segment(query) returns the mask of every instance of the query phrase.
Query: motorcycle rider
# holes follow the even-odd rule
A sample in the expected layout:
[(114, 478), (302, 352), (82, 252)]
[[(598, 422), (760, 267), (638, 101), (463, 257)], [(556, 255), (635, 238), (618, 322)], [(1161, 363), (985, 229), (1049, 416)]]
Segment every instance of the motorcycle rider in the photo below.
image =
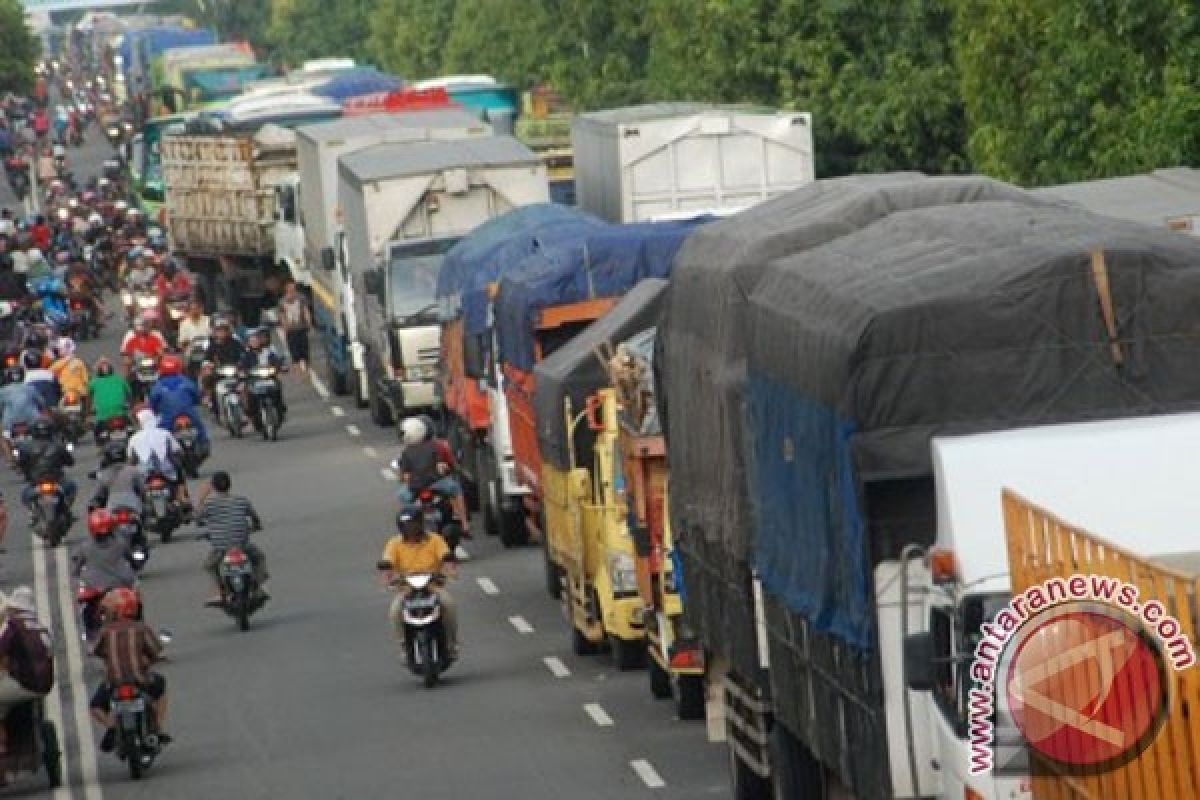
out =
[(213, 320), (212, 335), (205, 357), (205, 365), (202, 376), (202, 387), (214, 413), (218, 412), (214, 390), (216, 383), (216, 368), (224, 366), (239, 366), (245, 351), (244, 344), (234, 335), (231, 322), (224, 317)]
[(50, 633), (37, 617), (32, 591), (26, 585), (15, 588), (7, 598), (0, 594), (0, 690), (0, 755), (7, 754), (8, 735), (7, 716), (12, 709), (24, 703), (36, 700), (48, 694), (53, 685), (53, 647)]
[(22, 492), (22, 500), (33, 517), (33, 506), (37, 497), (37, 483), (44, 481), (55, 481), (62, 487), (68, 515), (71, 515), (78, 485), (65, 471), (76, 463), (72, 451), (55, 438), (53, 425), (46, 417), (39, 417), (30, 427), (31, 439), (17, 448), (17, 459), (19, 466), (26, 469), (29, 481)]
[[(388, 540), (378, 565), (382, 584), (387, 586), (409, 574), (439, 574), (449, 578), (456, 574), (457, 567), (454, 555), (440, 535), (426, 530), (422, 508), (418, 505), (407, 505), (397, 514), (396, 523), (399, 533)], [(455, 661), (459, 654), (457, 615), (456, 605), (443, 584), (430, 586), (442, 605), (442, 616), (450, 658)], [(397, 640), (403, 645), (404, 637), (403, 603), (408, 591), (407, 585), (401, 581), (398, 585), (397, 595), (389, 607), (389, 617)]]
[(187, 416), (196, 432), (196, 456), (202, 461), (209, 455), (210, 449), (207, 431), (197, 407), (200, 401), (200, 392), (195, 382), (182, 374), (183, 365), (180, 357), (174, 354), (166, 354), (160, 359), (158, 379), (149, 393), (149, 405), (158, 416), (162, 429), (172, 430), (174, 420), (180, 416)]
[(18, 369), (23, 380), (0, 387), (0, 420), (8, 446), (6, 450), (11, 456), (12, 448), (11, 431), (14, 425), (22, 423), (31, 424), (40, 418), (46, 406), (41, 394), (36, 388), (23, 382), (24, 369)]
[(168, 703), (165, 678), (150, 669), (152, 665), (161, 658), (162, 646), (157, 634), (147, 625), (139, 620), (140, 602), (136, 593), (129, 588), (117, 588), (105, 597), (106, 622), (98, 634), (93, 655), (104, 659), (106, 667), (106, 680), (98, 686), (90, 702), (92, 718), (106, 730), (100, 742), (100, 749), (105, 752), (113, 751), (116, 743), (116, 731), (110, 710), (113, 687), (123, 684), (136, 683), (150, 700), (159, 744), (170, 744), (171, 738), (165, 731)]
[(62, 336), (54, 343), (53, 350), (57, 359), (50, 365), (50, 371), (55, 377), (63, 394), (76, 393), (83, 401), (88, 397), (90, 376), (86, 362), (76, 354), (76, 347), (74, 342), (70, 337)]
[(39, 392), (47, 409), (53, 409), (57, 407), (61, 395), (58, 382), (54, 374), (49, 368), (45, 352), (33, 349), (27, 349), (22, 356), (22, 364), (25, 370), (24, 383), (33, 387)]
[(180, 322), (178, 334), (179, 347), (186, 352), (192, 338), (206, 338), (211, 336), (210, 318), (204, 313), (204, 305), (198, 300), (193, 300), (189, 305), (188, 312)]
[[(252, 330), (248, 338), (247, 347), (239, 362), (239, 367), (243, 374), (254, 368), (270, 366), (282, 371), (285, 363), (270, 345), (270, 330), (264, 327)], [(241, 390), (243, 407), (247, 410), (247, 414), (257, 427), (259, 425), (257, 404), (253, 395), (249, 392), (247, 384), (243, 381)], [(287, 407), (280, 384), (280, 413), (286, 413)]]
[(127, 455), (131, 463), (137, 466), (145, 474), (157, 468), (165, 478), (175, 486), (176, 499), (186, 516), (191, 506), (186, 484), (180, 465), (182, 447), (172, 433), (159, 427), (157, 415), (150, 409), (144, 408), (137, 413), (138, 431), (130, 437), (127, 447)]
[(95, 363), (95, 374), (88, 383), (88, 394), (96, 422), (95, 429), (98, 435), (109, 420), (118, 417), (129, 417), (132, 392), (127, 380), (115, 371), (111, 362), (107, 357), (102, 357)]
[(119, 588), (134, 588), (136, 581), (136, 574), (132, 566), (132, 556), (127, 542), (113, 534), (117, 521), (108, 509), (97, 508), (89, 512), (87, 520), (89, 539), (81, 543), (72, 556), (72, 577), (77, 583), (107, 592)]
[(455, 516), (462, 528), (464, 535), (469, 538), (469, 516), (462, 487), (453, 474), (454, 461), (452, 452), (446, 442), (435, 437), (432, 427), (424, 418), (410, 417), (401, 422), (402, 439), (405, 447), (397, 462), (400, 485), (397, 494), (402, 503), (410, 504), (418, 491), (428, 488), (448, 498)]
[(262, 530), (261, 520), (250, 501), (243, 496), (230, 494), (231, 478), (226, 471), (217, 471), (213, 475), (209, 485), (202, 489), (199, 498), (200, 509), (196, 522), (207, 530), (204, 535), (212, 546), (204, 562), (204, 568), (213, 580), (218, 592), (204, 604), (210, 606), (220, 606), (223, 602), (223, 589), (219, 576), (219, 566), (226, 551), (232, 547), (240, 547), (250, 559), (255, 571), (256, 582), (263, 599), (269, 598), (265, 585), (268, 577), (264, 553), (250, 541), (251, 533)]
[(137, 467), (129, 464), (126, 449), (120, 442), (110, 442), (105, 446), (102, 454), (101, 467), (95, 474), (97, 486), (89, 503), (89, 509), (106, 508), (113, 511), (119, 508), (126, 508), (132, 511), (140, 518), (142, 511), (144, 484), (144, 479)]
[(131, 368), (136, 358), (144, 356), (158, 358), (167, 347), (167, 343), (161, 334), (156, 330), (152, 330), (148, 320), (144, 314), (134, 320), (132, 330), (126, 334), (121, 346), (120, 350), (126, 364), (127, 368)]

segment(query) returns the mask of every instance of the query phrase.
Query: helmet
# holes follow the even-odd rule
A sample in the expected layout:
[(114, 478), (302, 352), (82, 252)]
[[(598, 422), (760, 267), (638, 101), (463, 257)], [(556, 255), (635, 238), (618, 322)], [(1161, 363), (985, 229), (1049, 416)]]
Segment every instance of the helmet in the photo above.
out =
[(159, 371), (160, 375), (165, 376), (179, 375), (182, 371), (182, 362), (179, 356), (172, 353), (162, 355), (159, 361)]
[(397, 528), (401, 533), (405, 533), (411, 530), (424, 532), (424, 519), (423, 510), (419, 504), (409, 504), (402, 507), (396, 517), (396, 524)]
[(136, 619), (139, 613), (140, 601), (136, 592), (128, 588), (120, 587), (111, 590), (106, 594), (103, 603), (105, 608), (112, 617), (119, 619)]
[(426, 427), (426, 438), (429, 439), (433, 437), (436, 431), (436, 426), (434, 420), (427, 414), (423, 414), (418, 417)]
[(98, 508), (88, 513), (87, 524), (89, 533), (95, 538), (111, 535), (115, 524), (115, 520), (112, 514), (106, 508)]
[(106, 444), (102, 456), (102, 462), (103, 466), (109, 466), (116, 463), (124, 463), (128, 460), (126, 444), (118, 441), (111, 441)]
[(105, 376), (113, 374), (113, 366), (111, 360), (106, 357), (102, 357), (95, 363), (95, 371), (98, 376)]
[(38, 418), (32, 424), (30, 428), (30, 432), (34, 439), (45, 441), (52, 438), (54, 433), (54, 428), (50, 421), (44, 418)]
[(33, 349), (27, 349), (22, 355), (22, 362), (25, 369), (40, 369), (42, 366), (42, 354)]
[(75, 342), (68, 336), (61, 336), (53, 343), (53, 349), (59, 358), (68, 358), (74, 355), (76, 349)]
[(410, 417), (403, 420), (401, 424), (401, 436), (402, 440), (405, 445), (414, 445), (425, 441), (428, 431), (424, 422), (418, 417)]

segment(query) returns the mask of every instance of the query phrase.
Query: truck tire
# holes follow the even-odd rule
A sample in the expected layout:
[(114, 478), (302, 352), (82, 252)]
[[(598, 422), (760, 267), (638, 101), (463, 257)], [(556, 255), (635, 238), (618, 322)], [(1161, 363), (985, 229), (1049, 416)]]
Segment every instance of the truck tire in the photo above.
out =
[(377, 380), (377, 372), (368, 369), (368, 400), (371, 419), (377, 426), (388, 427), (394, 424), (394, 417), (391, 408), (384, 399), (382, 390)]
[(770, 783), (756, 773), (739, 758), (731, 745), (728, 749), (730, 764), (730, 774), (733, 800), (776, 800)]
[(325, 365), (326, 378), (329, 384), (329, 389), (334, 395), (343, 396), (347, 394), (347, 385), (346, 374), (337, 372), (333, 362), (328, 352), (326, 352)]
[(815, 800), (827, 800), (830, 796), (829, 785), (824, 767), (813, 755), (809, 749), (800, 742), (783, 726), (776, 721), (771, 730), (769, 737), (772, 770), (771, 781), (773, 796), (777, 800), (795, 797), (811, 798)]
[(558, 600), (562, 598), (562, 577), (559, 569), (550, 558), (547, 542), (543, 541), (543, 553), (546, 587), (547, 591), (551, 598)]
[(522, 509), (512, 510), (506, 510), (502, 507), (497, 510), (497, 519), (500, 540), (505, 548), (513, 548), (527, 545), (531, 541), (525, 515)]
[(671, 678), (669, 672), (663, 668), (653, 656), (648, 656), (647, 661), (647, 670), (651, 694), (655, 699), (666, 699), (672, 696)]
[(675, 682), (674, 691), (677, 715), (682, 720), (688, 721), (705, 719), (706, 713), (706, 705), (705, 682), (703, 676), (693, 675), (685, 675), (678, 678)]
[(612, 660), (617, 669), (621, 671), (630, 671), (644, 667), (646, 660), (646, 648), (644, 640), (628, 640), (613, 636), (609, 636), (609, 644)]
[[(364, 395), (362, 386), (363, 380), (363, 376), (356, 370), (352, 370), (348, 375), (348, 379), (353, 383), (352, 392), (356, 407), (360, 409), (367, 409), (370, 404), (369, 392)], [(368, 371), (367, 376), (368, 386), (370, 382), (370, 375)]]

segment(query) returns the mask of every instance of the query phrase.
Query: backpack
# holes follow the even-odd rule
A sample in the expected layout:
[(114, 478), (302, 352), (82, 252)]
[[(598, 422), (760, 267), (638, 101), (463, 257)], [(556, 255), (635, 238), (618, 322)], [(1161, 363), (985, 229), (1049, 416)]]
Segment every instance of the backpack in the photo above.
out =
[(13, 625), (16, 632), (16, 646), (9, 673), (25, 689), (40, 694), (48, 693), (54, 685), (54, 669), (51, 637), (49, 631), (38, 623), (32, 617), (22, 616), (10, 616), (8, 622)]

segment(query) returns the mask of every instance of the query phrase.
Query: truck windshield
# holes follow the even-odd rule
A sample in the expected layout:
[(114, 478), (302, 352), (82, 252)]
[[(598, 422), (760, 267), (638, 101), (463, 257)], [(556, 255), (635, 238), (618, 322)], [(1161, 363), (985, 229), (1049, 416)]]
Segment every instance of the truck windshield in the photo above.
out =
[(142, 172), (143, 180), (147, 183), (158, 183), (162, 181), (160, 144), (162, 136), (166, 134), (177, 134), (185, 132), (186, 127), (184, 122), (178, 120), (170, 121), (152, 121), (144, 126), (143, 156), (144, 160)]
[(416, 316), (429, 317), (430, 322), (436, 321), (435, 310), (435, 293), (438, 275), (445, 253), (458, 242), (459, 236), (392, 245), (389, 252), (387, 306), (389, 317), (395, 321), (403, 321)]

